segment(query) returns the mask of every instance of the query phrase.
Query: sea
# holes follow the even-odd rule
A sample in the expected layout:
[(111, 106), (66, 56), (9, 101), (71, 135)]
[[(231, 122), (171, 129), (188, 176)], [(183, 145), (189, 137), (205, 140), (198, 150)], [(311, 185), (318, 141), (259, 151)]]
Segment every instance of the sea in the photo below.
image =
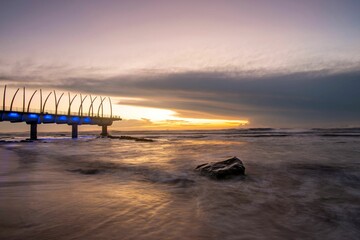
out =
[[(0, 134), (0, 240), (50, 240), (91, 239), (121, 240), (202, 239), (206, 240), (269, 239), (340, 239), (351, 240), (360, 239), (360, 129), (284, 129), (254, 128), (211, 131), (157, 131), (133, 132), (111, 131), (112, 136), (126, 136), (150, 139), (154, 141), (136, 141), (130, 138), (117, 139), (99, 138), (98, 132), (81, 132), (79, 138), (74, 140), (68, 137), (68, 133), (41, 133), (40, 140), (32, 142), (23, 141), (29, 133)], [(200, 175), (195, 169), (197, 165), (225, 160), (234, 156), (238, 157), (244, 163), (246, 176), (222, 180), (216, 180)]]

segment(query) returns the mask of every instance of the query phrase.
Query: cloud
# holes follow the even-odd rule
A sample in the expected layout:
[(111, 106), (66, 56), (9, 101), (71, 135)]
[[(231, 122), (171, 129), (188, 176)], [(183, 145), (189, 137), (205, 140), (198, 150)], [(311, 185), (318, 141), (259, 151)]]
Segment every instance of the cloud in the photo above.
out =
[(120, 129), (125, 129), (130, 130), (135, 129), (133, 130), (144, 129), (149, 128), (150, 129), (154, 127), (154, 123), (149, 120), (150, 119), (139, 119), (141, 120), (135, 119), (124, 119), (120, 122), (116, 122), (112, 123), (116, 126), (119, 126)]
[(358, 67), (349, 69), (335, 70), (324, 69), (316, 71), (278, 72), (254, 71), (250, 72), (208, 71), (185, 71), (181, 72), (139, 71), (133, 74), (105, 78), (85, 77), (73, 77), (58, 79), (56, 81), (42, 82), (44, 86), (104, 95), (138, 98), (143, 100), (124, 102), (128, 105), (132, 105), (162, 108), (175, 110), (182, 117), (216, 118), (227, 119), (249, 119), (254, 125), (265, 126), (335, 126), (360, 125), (360, 71)]

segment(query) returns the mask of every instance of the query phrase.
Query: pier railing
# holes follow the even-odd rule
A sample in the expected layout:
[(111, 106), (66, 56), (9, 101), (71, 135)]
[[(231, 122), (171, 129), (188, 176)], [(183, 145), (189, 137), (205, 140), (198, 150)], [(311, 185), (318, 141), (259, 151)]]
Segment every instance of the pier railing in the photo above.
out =
[[(45, 99), (43, 99), (42, 90), (35, 90), (28, 101), (26, 103), (26, 92), (24, 86), (22, 93), (22, 107), (14, 107), (14, 101), (20, 89), (19, 87), (12, 96), (10, 106), (6, 105), (6, 91), (7, 87), (5, 84), (3, 95), (3, 103), (0, 112), (0, 122), (5, 121), (13, 123), (25, 122), (25, 123), (30, 125), (30, 139), (34, 140), (37, 139), (37, 124), (66, 124), (72, 126), (72, 138), (78, 138), (78, 125), (97, 125), (102, 127), (102, 136), (108, 136), (107, 127), (112, 125), (113, 122), (122, 120), (120, 116), (113, 115), (112, 103), (109, 97), (93, 97), (90, 95), (75, 94), (72, 98), (70, 93), (68, 93), (68, 105), (61, 106), (60, 109), (64, 109), (66, 107), (69, 111), (60, 111), (59, 108), (60, 102), (65, 93), (63, 93), (58, 97), (55, 90), (48, 93)], [(30, 108), (33, 99), (37, 92), (38, 93), (40, 106), (40, 109)], [(80, 105), (76, 106), (77, 112), (72, 112), (72, 104), (78, 95), (80, 97)], [(47, 102), (52, 94), (54, 97), (55, 108), (53, 109), (46, 105)], [(104, 104), (105, 100), (108, 100), (110, 110), (110, 114), (104, 114)], [(91, 103), (88, 109), (84, 109), (84, 102), (88, 96)], [(95, 109), (94, 102), (98, 99), (98, 104)]]
[(67, 111), (56, 111), (51, 109), (44, 112), (40, 112), (42, 111), (39, 109), (31, 108), (30, 107), (28, 112), (26, 108), (25, 111), (26, 112), (23, 112), (23, 108), (18, 107), (14, 107), (10, 108), (10, 106), (5, 106), (5, 108), (1, 109), (0, 110), (1, 111), (6, 111), (11, 112), (9, 111), (23, 113), (35, 113), (39, 114), (44, 113), (42, 114), (62, 115), (66, 116), (68, 115), (73, 116), (86, 117), (103, 118), (118, 119), (122, 118), (118, 115), (103, 114), (101, 115), (93, 114), (85, 112), (79, 114), (78, 112), (71, 111), (70, 113)]
[[(18, 88), (12, 96), (10, 106), (6, 105), (7, 90), (7, 86), (5, 84), (3, 94), (3, 102), (1, 111), (15, 111), (21, 113), (37, 113), (42, 114), (47, 113), (57, 115), (68, 115), (84, 117), (111, 118), (111, 119), (115, 118), (118, 119), (121, 117), (113, 115), (113, 111), (111, 99), (108, 97), (96, 96), (88, 95), (76, 94), (72, 97), (70, 93), (68, 93), (68, 103), (65, 107), (69, 110), (67, 112), (63, 111), (59, 111), (60, 102), (63, 100), (64, 92), (59, 95), (58, 96), (55, 90), (49, 92), (46, 97), (43, 94), (42, 89), (36, 90), (33, 92), (29, 100), (26, 103), (26, 90), (23, 86), (22, 97), (23, 108), (13, 107), (15, 99), (19, 92), (20, 88)], [(36, 93), (39, 98), (40, 105), (40, 109), (34, 109), (30, 108), (32, 101), (36, 95)], [(78, 97), (80, 101), (77, 112), (72, 112), (72, 107), (74, 100)], [(54, 109), (50, 108), (46, 105), (52, 94), (54, 98)], [(104, 105), (106, 99), (109, 105), (110, 114), (104, 114)], [(88, 109), (84, 109), (84, 103), (86, 99), (90, 100), (90, 105)], [(95, 108), (96, 99), (98, 104), (97, 108)], [(63, 104), (61, 108), (65, 108)]]

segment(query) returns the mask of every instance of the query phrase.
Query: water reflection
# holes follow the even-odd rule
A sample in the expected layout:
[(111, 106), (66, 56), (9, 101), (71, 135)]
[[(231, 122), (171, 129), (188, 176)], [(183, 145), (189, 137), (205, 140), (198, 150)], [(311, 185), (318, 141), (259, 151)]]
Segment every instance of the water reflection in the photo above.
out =
[[(342, 145), (333, 140), (309, 137), (262, 139), (230, 139), (213, 134), (205, 137), (188, 139), (182, 137), (175, 140), (173, 134), (161, 141), (150, 143), (143, 143), (105, 139), (80, 139), (76, 141), (65, 139), (28, 144), (0, 145), (0, 239), (239, 239), (267, 239), (337, 239), (341, 238), (354, 239), (359, 235), (359, 204), (357, 200), (359, 195), (360, 171), (357, 161), (360, 156), (357, 150), (358, 140), (341, 139)], [(193, 170), (197, 164), (220, 160), (233, 155), (239, 156), (245, 163), (247, 176), (244, 180), (214, 181), (197, 175)], [(98, 169), (92, 174), (83, 174), (73, 169)]]

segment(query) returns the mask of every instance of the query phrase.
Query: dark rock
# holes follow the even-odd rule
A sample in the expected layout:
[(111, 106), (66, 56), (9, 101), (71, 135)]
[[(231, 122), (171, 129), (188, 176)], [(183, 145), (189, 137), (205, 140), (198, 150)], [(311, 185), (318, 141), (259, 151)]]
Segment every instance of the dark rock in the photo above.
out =
[(135, 140), (135, 141), (140, 142), (154, 142), (154, 140), (145, 138), (138, 138), (136, 139)]
[(199, 165), (195, 168), (195, 170), (200, 172), (201, 175), (205, 175), (215, 179), (225, 179), (230, 178), (236, 176), (244, 176), (245, 174), (245, 168), (241, 160), (236, 157), (234, 157), (224, 161), (212, 163), (207, 163)]
[(75, 169), (71, 170), (67, 170), (71, 172), (76, 172), (81, 174), (88, 175), (98, 174), (101, 171), (98, 169)]
[(154, 140), (146, 138), (135, 137), (127, 136), (113, 136), (109, 135), (108, 138), (113, 139), (128, 140), (133, 140), (139, 142), (154, 142)]

